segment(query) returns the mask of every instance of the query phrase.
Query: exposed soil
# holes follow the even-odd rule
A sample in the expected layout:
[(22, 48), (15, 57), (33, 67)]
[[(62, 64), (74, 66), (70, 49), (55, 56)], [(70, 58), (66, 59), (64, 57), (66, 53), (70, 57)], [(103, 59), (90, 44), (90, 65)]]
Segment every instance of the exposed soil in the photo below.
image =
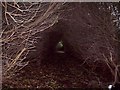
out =
[[(66, 54), (62, 53), (57, 53), (53, 56), (55, 57), (50, 58), (42, 64), (41, 65), (37, 65), (37, 63), (33, 62), (30, 63), (25, 67), (18, 73), (12, 78), (5, 79), (3, 82), (3, 86), (13, 88), (75, 88), (73, 87), (80, 88), (105, 88), (110, 83), (107, 83), (112, 81), (108, 78), (106, 78), (110, 76), (107, 74), (103, 74), (104, 73), (102, 69), (100, 70), (98, 67), (97, 69), (93, 71), (93, 67), (89, 67), (91, 66), (86, 64), (88, 63), (85, 63), (83, 64), (82, 60), (78, 60), (73, 57), (67, 56)], [(97, 71), (98, 69), (99, 71), (99, 73), (103, 73), (101, 74), (99, 75), (97, 72)], [(104, 76), (101, 76), (102, 75)]]

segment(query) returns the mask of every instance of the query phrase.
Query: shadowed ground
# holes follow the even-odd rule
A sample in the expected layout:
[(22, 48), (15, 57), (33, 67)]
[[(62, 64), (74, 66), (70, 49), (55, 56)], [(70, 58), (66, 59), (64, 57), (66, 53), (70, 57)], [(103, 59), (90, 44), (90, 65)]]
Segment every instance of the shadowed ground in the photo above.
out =
[[(48, 61), (40, 66), (36, 65), (37, 64), (33, 62), (31, 63), (18, 73), (14, 76), (14, 79), (8, 79), (3, 81), (4, 85), (4, 86), (8, 87), (21, 88), (63, 88), (61, 87), (67, 88), (71, 88), (75, 87), (80, 88), (101, 88), (107, 87), (107, 86), (110, 82), (112, 77), (108, 74), (110, 74), (109, 70), (108, 72), (100, 67), (100, 68), (97, 69), (100, 70), (95, 72), (90, 69), (94, 68), (92, 65), (91, 67), (85, 63), (79, 61), (81, 60), (78, 60), (73, 57), (71, 57), (63, 53), (56, 53), (55, 55), (54, 53), (54, 58), (50, 57)], [(108, 77), (109, 78), (104, 78), (104, 77)], [(99, 76), (99, 73), (102, 73), (100, 74)], [(100, 76), (101, 74), (103, 75), (101, 76)], [(105, 72), (107, 73), (104, 73)]]

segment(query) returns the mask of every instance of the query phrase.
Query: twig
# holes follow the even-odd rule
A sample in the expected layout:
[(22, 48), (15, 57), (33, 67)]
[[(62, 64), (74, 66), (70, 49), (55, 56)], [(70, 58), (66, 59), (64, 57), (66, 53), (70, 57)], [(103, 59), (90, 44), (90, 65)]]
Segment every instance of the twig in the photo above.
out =
[(15, 59), (10, 63), (10, 67), (7, 67), (9, 68), (5, 71), (7, 72), (13, 67), (14, 67), (17, 61), (25, 50), (27, 49), (25, 48), (23, 48), (21, 52), (17, 55)]

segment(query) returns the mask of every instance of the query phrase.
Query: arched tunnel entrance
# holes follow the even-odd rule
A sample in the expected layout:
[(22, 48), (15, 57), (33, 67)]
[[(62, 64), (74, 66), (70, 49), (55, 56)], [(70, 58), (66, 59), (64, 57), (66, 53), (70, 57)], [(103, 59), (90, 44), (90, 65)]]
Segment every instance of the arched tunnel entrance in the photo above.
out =
[[(66, 3), (60, 12), (56, 11), (60, 4), (55, 3), (53, 4), (48, 4), (48, 8), (46, 12), (42, 14), (40, 14), (40, 11), (34, 12), (38, 13), (34, 20), (26, 21), (25, 26), (21, 25), (21, 28), (16, 29), (15, 34), (10, 32), (10, 35), (7, 36), (8, 37), (10, 36), (10, 43), (8, 38), (4, 40), (9, 43), (5, 43), (3, 51), (5, 55), (10, 56), (6, 57), (10, 63), (6, 61), (6, 66), (13, 65), (8, 68), (10, 70), (14, 65), (20, 67), (22, 61), (29, 61), (29, 64), (21, 70), (19, 75), (13, 80), (14, 82), (18, 81), (17, 84), (10, 81), (10, 86), (11, 82), (14, 88), (15, 84), (17, 87), (22, 86), (41, 88), (42, 87), (53, 88), (66, 87), (64, 88), (79, 87), (83, 88), (85, 87), (92, 88), (96, 88), (107, 87), (107, 84), (113, 82), (115, 74), (114, 71), (117, 60), (116, 44), (117, 42), (113, 39), (116, 39), (115, 32), (115, 28), (116, 28), (113, 24), (111, 16), (110, 7), (107, 7), (108, 3)], [(23, 60), (21, 58), (19, 59), (21, 53), (18, 52), (18, 46), (20, 50), (28, 47), (29, 51), (26, 55), (25, 53), (26, 58)], [(33, 10), (32, 8), (31, 12), (27, 13), (26, 18)], [(35, 49), (29, 48), (29, 44)], [(35, 8), (37, 6), (35, 2), (34, 4)], [(29, 34), (31, 34), (30, 38), (28, 40)], [(38, 2), (38, 7), (41, 6)], [(14, 30), (14, 28), (9, 30), (11, 31)], [(27, 40), (24, 39), (23, 34)], [(42, 19), (41, 16), (45, 16)], [(5, 3), (4, 7), (7, 5)], [(16, 60), (21, 60), (21, 62), (19, 61)], [(53, 11), (51, 10), (55, 10), (55, 12)], [(12, 53), (13, 57), (11, 57)], [(39, 10), (41, 9), (36, 9)]]

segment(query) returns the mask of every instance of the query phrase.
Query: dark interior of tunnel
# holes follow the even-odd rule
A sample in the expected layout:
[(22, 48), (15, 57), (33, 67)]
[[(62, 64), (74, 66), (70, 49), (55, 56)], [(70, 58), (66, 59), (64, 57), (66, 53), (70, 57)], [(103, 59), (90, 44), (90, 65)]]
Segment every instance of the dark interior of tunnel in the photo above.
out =
[[(47, 64), (45, 63), (54, 64), (58, 64), (56, 63), (60, 64), (64, 63), (64, 62), (66, 58), (64, 58), (69, 56), (67, 54), (64, 50), (64, 45), (62, 41), (59, 41), (55, 46), (54, 48), (56, 49), (53, 49), (53, 51), (50, 50), (50, 53), (48, 49), (48, 55), (44, 58), (45, 59), (41, 61), (41, 64)], [(50, 47), (50, 49), (51, 49), (51, 48)]]

